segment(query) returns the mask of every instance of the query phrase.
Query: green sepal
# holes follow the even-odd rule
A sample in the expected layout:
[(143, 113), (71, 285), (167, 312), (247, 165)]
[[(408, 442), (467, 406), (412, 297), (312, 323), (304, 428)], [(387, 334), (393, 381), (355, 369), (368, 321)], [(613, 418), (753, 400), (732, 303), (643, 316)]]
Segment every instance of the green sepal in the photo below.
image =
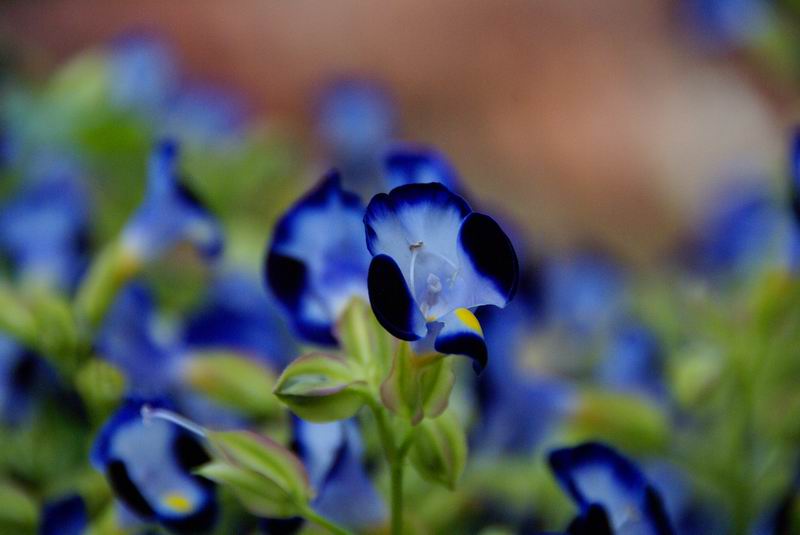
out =
[(82, 366), (75, 375), (74, 383), (77, 390), (91, 414), (94, 421), (102, 422), (109, 416), (118, 405), (125, 393), (126, 387), (126, 379), (124, 373), (108, 361), (99, 359), (91, 359)]
[(6, 526), (15, 528), (15, 532), (32, 531), (37, 522), (38, 512), (38, 507), (34, 499), (9, 481), (0, 481), (0, 519), (0, 527)]
[(286, 448), (266, 437), (247, 431), (208, 432), (208, 438), (215, 460), (200, 468), (197, 473), (231, 489), (246, 508), (256, 515), (272, 517), (287, 517), (296, 516), (304, 510), (313, 496), (306, 472), (300, 460)]
[(453, 411), (448, 411), (435, 418), (423, 420), (416, 429), (409, 455), (409, 459), (421, 477), (429, 481), (440, 484), (453, 491), (465, 468), (467, 457), (467, 442), (464, 430)]
[(364, 389), (366, 384), (343, 358), (334, 355), (319, 353), (314, 353), (300, 357), (289, 364), (279, 378), (274, 390), (275, 395), (300, 417), (313, 422), (327, 422), (349, 418), (355, 414), (364, 403)]
[(404, 342), (398, 345), (391, 371), (381, 386), (381, 398), (385, 406), (395, 413), (409, 420), (413, 425), (417, 425), (425, 417), (434, 418), (443, 413), (447, 408), (451, 391), (455, 382), (455, 375), (452, 368), (452, 360), (438, 354), (419, 356), (414, 355), (409, 343)]
[(222, 405), (233, 408), (249, 416), (266, 418), (273, 417), (280, 413), (282, 407), (272, 391), (275, 385), (276, 378), (272, 371), (261, 364), (242, 355), (230, 352), (209, 352), (195, 353), (188, 361), (184, 370), (184, 379), (194, 389)]

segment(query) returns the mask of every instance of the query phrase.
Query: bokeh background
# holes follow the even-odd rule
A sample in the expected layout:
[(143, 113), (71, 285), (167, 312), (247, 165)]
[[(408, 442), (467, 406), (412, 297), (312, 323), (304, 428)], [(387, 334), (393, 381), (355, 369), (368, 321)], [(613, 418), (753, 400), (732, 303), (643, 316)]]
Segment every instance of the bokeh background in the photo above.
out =
[(666, 250), (708, 204), (714, 184), (737, 172), (766, 177), (781, 173), (786, 134), (795, 115), (797, 64), (793, 51), (797, 38), (792, 2), (726, 1), (719, 0), (582, 2), (516, 1), (493, 3), (450, 0), (433, 3), (409, 0), (382, 5), (351, 1), (322, 4), (315, 2), (206, 1), (186, 5), (156, 1), (116, 2), (69, 0), (4, 3), (1, 23), (8, 60), (32, 77), (43, 78), (78, 52), (105, 44), (122, 33), (139, 30), (156, 31), (173, 44), (187, 76), (215, 82), (240, 94), (257, 120), (286, 129), (301, 142), (302, 150), (313, 153), (314, 104), (325, 84), (340, 76), (365, 76), (386, 85), (398, 102), (399, 138), (435, 144), (451, 156), (467, 180), (489, 202), (500, 204), (540, 234), (549, 247), (595, 239), (627, 257), (651, 261)]

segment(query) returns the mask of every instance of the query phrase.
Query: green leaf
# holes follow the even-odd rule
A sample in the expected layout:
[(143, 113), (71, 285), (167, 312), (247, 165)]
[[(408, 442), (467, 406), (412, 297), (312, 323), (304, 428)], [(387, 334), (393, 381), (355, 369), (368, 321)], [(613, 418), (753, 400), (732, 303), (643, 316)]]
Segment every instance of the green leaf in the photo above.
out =
[(273, 518), (288, 518), (301, 515), (302, 506), (298, 504), (294, 497), (274, 481), (255, 472), (223, 462), (212, 462), (199, 468), (196, 473), (229, 488), (248, 511), (258, 516)]
[(409, 420), (413, 425), (417, 425), (425, 417), (434, 418), (443, 413), (448, 405), (450, 396), (455, 380), (455, 375), (452, 368), (452, 360), (438, 354), (419, 356), (414, 355), (409, 343), (400, 343), (390, 373), (381, 386), (381, 399), (387, 408)]
[(433, 419), (426, 419), (419, 425), (415, 432), (414, 441), (409, 452), (410, 461), (422, 478), (437, 483), (453, 490), (465, 467), (467, 458), (467, 445), (466, 436), (462, 426), (453, 412), (448, 411)]
[(272, 391), (277, 380), (271, 371), (259, 363), (240, 355), (220, 352), (207, 352), (195, 355), (189, 360), (185, 369), (185, 379), (194, 389), (221, 404), (238, 410), (252, 417), (271, 417), (280, 413), (281, 406)]
[(274, 392), (291, 410), (304, 419), (314, 422), (327, 422), (349, 418), (355, 414), (365, 402), (362, 394), (365, 383), (342, 358), (333, 355), (314, 353), (299, 358), (289, 364), (279, 378)]
[(289, 496), (304, 503), (312, 497), (312, 491), (304, 467), (298, 458), (286, 448), (268, 438), (249, 431), (224, 431), (222, 432), (209, 432), (208, 439), (221, 456), (220, 460), (238, 469), (248, 471), (270, 481), (277, 487), (281, 489)]

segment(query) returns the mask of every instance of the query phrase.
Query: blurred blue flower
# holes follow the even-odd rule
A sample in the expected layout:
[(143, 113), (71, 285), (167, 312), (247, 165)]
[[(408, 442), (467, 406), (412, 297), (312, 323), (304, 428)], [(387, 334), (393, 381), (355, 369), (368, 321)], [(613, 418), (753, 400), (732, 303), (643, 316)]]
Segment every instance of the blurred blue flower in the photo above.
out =
[(341, 189), (339, 173), (331, 171), (317, 186), (287, 211), (276, 225), (265, 263), (265, 277), (269, 289), (288, 314), (294, 331), (305, 341), (325, 345), (336, 345), (332, 330), (335, 322), (350, 300), (355, 297), (367, 298), (366, 279), (370, 257), (364, 244), (362, 220), (364, 208), (357, 196)]
[(442, 184), (452, 191), (460, 190), (458, 175), (454, 167), (444, 155), (432, 148), (407, 145), (395, 145), (384, 154), (383, 165), (384, 177), (389, 190), (408, 184), (421, 184), (433, 182), (437, 182)]
[(648, 396), (657, 401), (664, 400), (667, 390), (664, 381), (663, 356), (660, 343), (655, 334), (643, 324), (635, 321), (626, 321), (614, 328), (603, 358), (599, 363), (596, 372), (597, 377), (600, 383), (615, 390)]
[(694, 264), (701, 272), (714, 277), (730, 277), (741, 278), (764, 269), (791, 269), (796, 260), (800, 238), (798, 231), (787, 211), (775, 201), (762, 184), (736, 184), (724, 193), (702, 227), (692, 252)]
[(795, 228), (800, 227), (800, 127), (797, 128), (791, 142), (789, 172), (789, 192), (790, 204), (794, 218)]
[(206, 148), (226, 147), (231, 142), (240, 142), (245, 130), (247, 115), (245, 108), (235, 96), (220, 88), (208, 85), (191, 85), (181, 89), (171, 101), (164, 111), (159, 124), (156, 129), (159, 134), (166, 137), (173, 137), (194, 145)]
[(607, 445), (590, 442), (573, 447), (554, 450), (549, 454), (548, 460), (558, 482), (576, 504), (579, 510), (576, 518), (568, 530), (572, 535), (590, 535), (634, 533), (644, 535), (671, 535), (675, 533), (659, 493), (648, 481), (634, 463)]
[(12, 339), (0, 333), (0, 424), (12, 426), (16, 426), (27, 420), (30, 415), (38, 398), (37, 393), (42, 392), (47, 382), (49, 374), (44, 362), (40, 358), (18, 344)]
[(563, 258), (555, 259), (548, 262), (544, 269), (545, 285), (544, 314), (550, 322), (565, 329), (572, 336), (588, 336), (610, 326), (624, 309), (626, 292), (626, 278), (621, 269), (603, 255), (591, 252), (583, 252)]
[(161, 419), (144, 420), (141, 413), (145, 405), (154, 408), (169, 408), (164, 402), (156, 399), (131, 398), (105, 423), (94, 442), (91, 454), (91, 461), (94, 467), (105, 474), (116, 496), (125, 507), (144, 521), (158, 523), (178, 533), (201, 533), (213, 528), (217, 515), (217, 507), (215, 485), (206, 479), (193, 474), (193, 470), (211, 460), (198, 436), (171, 422)]
[(320, 99), (318, 112), (317, 127), (321, 140), (330, 153), (331, 158), (347, 179), (351, 174), (362, 177), (361, 169), (371, 170), (382, 152), (391, 140), (396, 127), (396, 121), (394, 105), (390, 96), (380, 85), (369, 80), (353, 78), (337, 81), (326, 88)]
[(89, 226), (89, 197), (84, 185), (74, 176), (75, 170), (68, 167), (43, 169), (36, 172), (17, 195), (5, 203), (0, 210), (0, 250), (10, 258), (19, 279), (67, 292), (72, 289), (85, 268)]
[(538, 375), (536, 370), (525, 370), (523, 361), (528, 341), (538, 332), (540, 319), (537, 312), (541, 304), (538, 297), (540, 276), (531, 273), (531, 269), (524, 269), (517, 296), (502, 312), (488, 307), (478, 315), (483, 326), (485, 339), (488, 351), (492, 356), (492, 364), (476, 381), (476, 385), (479, 419), (471, 434), (471, 444), (480, 452), (492, 454), (530, 454), (564, 417), (570, 412), (574, 398), (573, 388), (567, 383), (554, 377)]
[(279, 370), (298, 354), (295, 342), (287, 330), (276, 303), (266, 295), (257, 281), (242, 274), (233, 273), (216, 278), (204, 303), (187, 319), (182, 336), (183, 342), (190, 348), (224, 349), (238, 351), (268, 364), (274, 369)]
[(178, 147), (173, 141), (161, 141), (152, 153), (149, 165), (147, 187), (143, 201), (126, 225), (122, 235), (123, 246), (129, 256), (138, 261), (144, 262), (155, 259), (180, 242), (190, 242), (206, 259), (218, 256), (222, 250), (222, 234), (217, 222), (197, 198), (182, 182), (178, 174)]
[(87, 532), (89, 525), (89, 519), (86, 505), (82, 497), (77, 494), (71, 494), (45, 503), (41, 515), (38, 532), (39, 535), (83, 535)]
[(172, 50), (162, 41), (153, 35), (145, 33), (133, 33), (121, 37), (111, 43), (109, 51), (109, 90), (112, 103), (120, 108), (147, 115), (152, 118), (158, 117), (177, 93), (179, 85), (177, 64)]
[(684, 15), (689, 29), (698, 43), (713, 50), (724, 50), (746, 45), (766, 30), (770, 19), (771, 2), (767, 0), (683, 0)]
[(385, 505), (366, 472), (362, 459), (363, 452), (360, 435), (355, 421), (350, 420), (327, 423), (311, 423), (294, 417), (294, 446), (308, 473), (311, 485), (318, 493), (312, 504), (313, 508), (321, 515), (354, 529), (360, 529), (381, 524), (386, 515)]
[(182, 346), (176, 334), (160, 328), (156, 309), (151, 294), (144, 286), (134, 283), (121, 290), (105, 318), (96, 339), (96, 350), (107, 360), (124, 372), (131, 392), (140, 395), (164, 395), (173, 390), (178, 384), (182, 351)]
[(373, 256), (369, 269), (368, 284), (371, 305), (378, 320), (393, 336), (410, 341), (423, 339), (430, 334), (436, 350), (443, 353), (462, 354), (472, 358), (475, 371), (483, 370), (488, 360), (481, 326), (470, 309), (488, 304), (504, 307), (515, 294), (519, 270), (516, 254), (508, 237), (490, 217), (473, 211), (465, 201), (438, 183), (404, 185), (388, 193), (376, 195), (369, 204), (364, 219), (369, 251)]

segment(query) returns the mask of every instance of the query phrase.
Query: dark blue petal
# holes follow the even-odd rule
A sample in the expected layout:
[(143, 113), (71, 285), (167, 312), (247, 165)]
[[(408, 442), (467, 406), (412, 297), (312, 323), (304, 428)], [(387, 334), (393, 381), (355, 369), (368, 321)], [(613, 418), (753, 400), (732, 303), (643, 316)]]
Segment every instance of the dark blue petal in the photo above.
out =
[(369, 296), (372, 309), (377, 319), (386, 330), (398, 338), (410, 341), (414, 341), (424, 337), (426, 330), (425, 320), (422, 316), (410, 292), (399, 266), (390, 256), (380, 254), (374, 257), (369, 267), (368, 282)]
[(480, 374), (486, 366), (488, 359), (487, 348), (484, 340), (482, 328), (472, 312), (464, 308), (459, 308), (441, 318), (441, 321), (444, 325), (434, 341), (434, 348), (439, 352), (445, 354), (464, 355), (473, 360), (473, 368), (476, 373)]
[[(183, 339), (186, 345), (194, 349), (231, 349), (242, 352), (268, 363), (274, 368), (279, 369), (298, 354), (295, 342), (288, 332), (282, 315), (275, 302), (267, 296), (257, 282), (242, 274), (232, 274), (216, 279), (208, 298), (203, 304), (188, 320), (184, 330)], [(279, 269), (269, 270), (270, 276), (279, 273)]]
[(417, 147), (395, 147), (386, 154), (384, 161), (384, 172), (390, 189), (409, 184), (418, 184), (434, 182), (440, 183), (452, 190), (457, 190), (457, 173), (448, 160), (440, 153), (432, 149)]
[(46, 503), (42, 511), (39, 528), (38, 535), (84, 535), (89, 525), (89, 520), (86, 505), (81, 495), (73, 494)]
[(591, 504), (585, 512), (580, 513), (573, 521), (568, 528), (568, 535), (614, 535), (614, 532), (609, 522), (608, 516), (602, 506), (595, 504)]
[(509, 238), (492, 218), (483, 214), (471, 213), (466, 218), (462, 224), (459, 234), (459, 241), (462, 249), (470, 260), (475, 271), (480, 275), (490, 280), (498, 292), (508, 301), (512, 299), (516, 291), (519, 279), (519, 263), (513, 246)]
[(552, 451), (549, 455), (549, 463), (558, 481), (584, 513), (593, 504), (601, 505), (607, 514), (611, 524), (615, 528), (623, 526), (633, 518), (647, 530), (655, 535), (670, 535), (674, 532), (659, 495), (647, 481), (641, 471), (632, 462), (604, 444), (590, 442), (571, 448), (565, 448)]
[(356, 196), (341, 189), (338, 172), (330, 172), (320, 184), (294, 205), (277, 223), (264, 265), (266, 282), (275, 297), (285, 308), (297, 333), (308, 341), (328, 345), (336, 344), (331, 328), (352, 297), (366, 297), (366, 275), (370, 257), (364, 245), (361, 220), (364, 207)]

